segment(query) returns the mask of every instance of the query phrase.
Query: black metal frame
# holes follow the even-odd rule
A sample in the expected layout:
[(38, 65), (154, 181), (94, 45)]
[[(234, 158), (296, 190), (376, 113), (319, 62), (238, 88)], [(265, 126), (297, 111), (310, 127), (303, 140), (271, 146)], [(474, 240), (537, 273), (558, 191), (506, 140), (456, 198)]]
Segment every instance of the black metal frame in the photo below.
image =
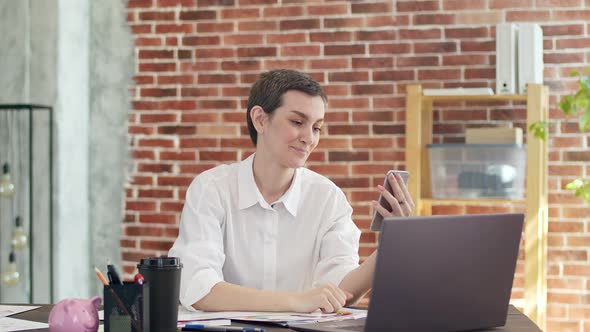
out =
[(34, 198), (33, 191), (33, 169), (32, 165), (33, 153), (33, 111), (48, 111), (49, 113), (49, 193), (49, 242), (50, 252), (49, 256), (50, 262), (49, 261), (50, 274), (49, 278), (50, 286), (50, 300), (53, 304), (54, 294), (54, 289), (53, 244), (53, 123), (54, 119), (53, 114), (53, 108), (50, 106), (35, 104), (0, 104), (0, 111), (29, 111), (29, 151), (28, 155), (29, 167), (29, 190), (30, 194), (29, 211), (29, 236), (30, 240), (29, 261), (30, 274), (29, 283), (30, 290), (29, 297), (29, 303), (33, 303), (33, 271), (34, 267), (33, 260), (33, 202)]

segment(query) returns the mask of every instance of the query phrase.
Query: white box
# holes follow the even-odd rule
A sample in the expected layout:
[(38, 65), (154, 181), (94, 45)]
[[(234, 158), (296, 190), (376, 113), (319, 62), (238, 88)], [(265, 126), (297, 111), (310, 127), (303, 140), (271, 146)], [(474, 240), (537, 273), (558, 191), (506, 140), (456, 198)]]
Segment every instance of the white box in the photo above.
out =
[(517, 91), (517, 40), (518, 37), (517, 32), (518, 28), (516, 24), (510, 23), (504, 23), (496, 25), (496, 94), (515, 94)]
[(531, 23), (521, 23), (518, 27), (518, 92), (521, 94), (527, 94), (527, 83), (534, 83), (543, 84), (543, 36), (541, 27), (537, 24)]
[(524, 199), (525, 193), (526, 147), (510, 144), (431, 144), (427, 146), (430, 158), (431, 181), (432, 197), (444, 199), (453, 198), (465, 198), (470, 199), (489, 198)]
[(443, 96), (466, 95), (492, 95), (494, 94), (491, 88), (465, 88), (460, 87), (456, 88), (452, 88), (430, 89), (423, 89), (423, 96)]

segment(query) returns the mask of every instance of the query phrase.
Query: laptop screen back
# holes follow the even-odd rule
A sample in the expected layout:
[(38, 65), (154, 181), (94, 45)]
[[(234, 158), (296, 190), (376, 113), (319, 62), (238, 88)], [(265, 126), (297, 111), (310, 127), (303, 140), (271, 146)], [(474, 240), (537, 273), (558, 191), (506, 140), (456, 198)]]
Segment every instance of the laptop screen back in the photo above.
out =
[(524, 218), (523, 214), (493, 214), (487, 215), (439, 216), (398, 218), (387, 218), (382, 228), (367, 323), (366, 331), (411, 331), (457, 331), (491, 327), (504, 325), (513, 281)]

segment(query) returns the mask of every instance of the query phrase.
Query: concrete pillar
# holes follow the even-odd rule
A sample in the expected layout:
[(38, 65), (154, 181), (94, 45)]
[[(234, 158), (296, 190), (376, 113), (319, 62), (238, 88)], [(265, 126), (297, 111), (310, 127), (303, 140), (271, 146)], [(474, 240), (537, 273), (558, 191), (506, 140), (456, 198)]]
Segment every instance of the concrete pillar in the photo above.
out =
[[(134, 73), (134, 47), (130, 28), (127, 23), (126, 1), (107, 0), (105, 1), (91, 1), (91, 26), (90, 91), (90, 161), (89, 165), (90, 179), (90, 200), (91, 264), (104, 267), (107, 258), (119, 266), (121, 262), (120, 240), (121, 236), (121, 222), (123, 218), (124, 187), (129, 159), (127, 119), (131, 108), (128, 90)], [(93, 294), (101, 294), (102, 288), (93, 274), (91, 280)]]
[[(129, 108), (128, 88), (133, 72), (133, 44), (129, 27), (126, 22), (126, 3), (118, 0), (93, 1), (89, 0), (0, 0), (0, 103), (36, 103), (54, 106), (54, 248), (54, 302), (67, 297), (86, 297), (100, 293), (100, 286), (92, 271), (93, 265), (104, 267), (107, 258), (116, 263), (120, 263), (120, 225), (122, 218), (125, 174), (128, 157), (127, 138), (127, 119)], [(49, 302), (49, 293), (36, 289), (36, 302)], [(42, 241), (47, 229), (36, 229), (34, 241)], [(42, 153), (35, 164), (47, 163), (47, 155)], [(41, 275), (34, 276), (41, 284), (50, 277)], [(39, 125), (47, 130), (47, 119), (41, 119)], [(9, 143), (3, 138), (0, 142), (0, 150)], [(0, 222), (0, 235), (5, 232)], [(36, 211), (43, 211), (44, 207), (35, 207)], [(37, 259), (47, 264), (47, 259)]]
[(56, 299), (71, 297), (88, 297), (91, 271), (90, 255), (89, 206), (89, 117), (90, 96), (89, 85), (90, 35), (90, 0), (58, 0), (58, 6), (57, 71), (56, 122), (57, 164), (56, 201), (58, 208), (56, 215), (56, 233), (54, 247), (54, 255), (56, 263), (55, 276)]

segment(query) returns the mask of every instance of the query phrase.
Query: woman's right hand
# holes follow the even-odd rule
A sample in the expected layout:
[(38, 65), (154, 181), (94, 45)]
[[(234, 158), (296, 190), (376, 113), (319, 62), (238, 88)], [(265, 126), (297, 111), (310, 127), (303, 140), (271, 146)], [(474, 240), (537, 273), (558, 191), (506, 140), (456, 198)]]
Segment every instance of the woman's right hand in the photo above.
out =
[(389, 211), (376, 201), (373, 201), (373, 206), (383, 217), (402, 216), (411, 216), (415, 207), (413, 200), (405, 183), (400, 174), (389, 174), (387, 179), (392, 189), (393, 194), (379, 184), (378, 187), (378, 191), (387, 201), (393, 210)]
[(327, 313), (337, 312), (339, 310), (345, 305), (347, 301), (353, 298), (352, 294), (339, 288), (332, 284), (328, 283), (321, 286), (301, 293), (297, 293), (293, 295), (291, 304), (294, 312), (312, 312), (318, 309), (322, 310), (322, 312)]

